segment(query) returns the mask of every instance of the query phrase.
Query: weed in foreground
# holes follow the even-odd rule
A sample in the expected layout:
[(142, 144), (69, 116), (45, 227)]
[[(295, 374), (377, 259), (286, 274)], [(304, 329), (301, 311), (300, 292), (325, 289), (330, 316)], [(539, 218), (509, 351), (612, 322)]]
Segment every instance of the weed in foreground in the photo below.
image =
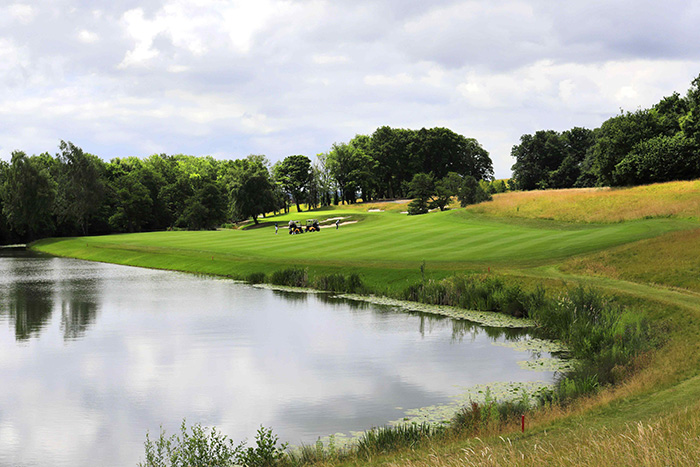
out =
[(255, 446), (245, 447), (245, 440), (237, 445), (230, 439), (213, 428), (209, 430), (198, 424), (193, 425), (188, 433), (186, 423), (183, 419), (180, 435), (167, 436), (162, 428), (158, 438), (154, 442), (146, 434), (145, 451), (145, 461), (138, 467), (187, 467), (202, 466), (231, 467), (240, 465), (247, 467), (271, 467), (282, 465), (286, 458), (287, 443), (278, 445), (278, 438), (272, 431), (261, 426), (258, 430), (255, 437), (256, 441)]

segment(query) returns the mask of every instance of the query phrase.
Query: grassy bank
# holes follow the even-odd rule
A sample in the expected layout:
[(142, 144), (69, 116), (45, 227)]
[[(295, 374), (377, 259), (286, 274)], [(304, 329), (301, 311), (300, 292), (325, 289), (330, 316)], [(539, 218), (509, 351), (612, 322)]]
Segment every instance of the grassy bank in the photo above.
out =
[[(474, 207), (414, 217), (402, 216), (397, 208), (371, 213), (362, 205), (273, 218), (282, 225), (289, 219), (352, 217), (359, 222), (304, 235), (275, 234), (272, 225), (247, 231), (169, 232), (38, 241), (32, 248), (54, 254), (115, 263), (217, 275), (267, 282), (284, 281), (291, 277), (328, 290), (363, 291), (438, 302), (468, 287), (453, 283), (455, 273), (477, 273), (486, 280), (501, 281), (530, 295), (542, 284), (554, 292), (581, 286), (598, 288), (635, 312), (625, 318), (622, 328), (640, 318), (647, 320), (661, 339), (657, 350), (640, 353), (629, 362), (636, 371), (622, 374), (614, 363), (607, 367), (617, 386), (601, 386), (599, 391), (564, 407), (556, 405), (528, 414), (526, 434), (519, 433), (519, 420), (494, 424), (479, 432), (479, 440), (463, 436), (438, 437), (393, 454), (375, 453), (363, 459), (325, 459), (326, 465), (536, 465), (607, 464), (614, 458), (626, 465), (689, 465), (695, 462), (700, 431), (700, 293), (700, 220), (700, 180), (615, 190), (564, 190), (555, 192), (511, 193), (496, 196), (494, 202)], [(584, 343), (591, 335), (584, 330), (572, 338)], [(506, 309), (509, 293), (501, 292)], [(386, 207), (376, 202), (372, 210)]]
[(468, 208), (471, 212), (501, 217), (552, 219), (569, 222), (618, 222), (646, 218), (672, 217), (700, 219), (700, 180), (647, 185), (630, 188), (594, 188), (535, 191), (499, 194), (495, 195), (493, 202), (480, 204)]

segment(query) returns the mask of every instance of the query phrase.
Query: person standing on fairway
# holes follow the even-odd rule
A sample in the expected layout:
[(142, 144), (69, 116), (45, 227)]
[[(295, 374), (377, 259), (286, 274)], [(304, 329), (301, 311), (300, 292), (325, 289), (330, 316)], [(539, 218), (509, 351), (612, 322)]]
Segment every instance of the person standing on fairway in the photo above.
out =
[(336, 225), (336, 230), (338, 230), (340, 221), (338, 218), (335, 223)]
[(275, 234), (278, 234), (278, 224), (276, 221), (275, 226)]

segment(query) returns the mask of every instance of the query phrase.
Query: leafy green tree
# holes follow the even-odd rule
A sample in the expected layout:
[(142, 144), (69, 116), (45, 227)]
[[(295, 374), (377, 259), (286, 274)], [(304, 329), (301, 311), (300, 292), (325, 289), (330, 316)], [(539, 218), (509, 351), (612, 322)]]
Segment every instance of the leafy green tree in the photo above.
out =
[(103, 177), (104, 169), (104, 163), (96, 156), (86, 153), (80, 148), (69, 142), (61, 141), (59, 148), (61, 152), (57, 157), (60, 163), (60, 170), (58, 180), (57, 213), (60, 221), (73, 223), (82, 235), (87, 235), (91, 217), (98, 212), (105, 195), (105, 186)]
[(415, 174), (422, 171), (422, 166), (419, 162), (417, 156), (411, 149), (415, 135), (414, 131), (403, 129), (395, 129), (384, 126), (377, 129), (371, 136), (371, 140), (369, 154), (377, 163), (378, 193), (379, 197), (390, 198), (405, 196), (404, 188)]
[(210, 156), (200, 157), (181, 155), (172, 156), (169, 163), (173, 165), (173, 174), (164, 187), (160, 190), (159, 197), (172, 214), (174, 226), (193, 230), (210, 229), (220, 225), (226, 217), (227, 205), (224, 186), (219, 178), (220, 164)]
[(412, 145), (412, 149), (421, 165), (421, 172), (430, 173), (437, 179), (445, 177), (449, 172), (454, 172), (460, 175), (470, 175), (477, 179), (490, 180), (493, 176), (493, 170), (492, 163), (487, 151), (474, 139), (464, 137), (446, 128), (437, 127), (429, 129), (424, 128), (416, 132)]
[(462, 184), (462, 178), (455, 172), (450, 172), (443, 178), (435, 182), (435, 186), (433, 198), (428, 206), (431, 208), (437, 208), (441, 211), (444, 211), (446, 207), (451, 201), (453, 197), (458, 196), (461, 184)]
[(459, 193), (458, 198), (462, 207), (472, 204), (476, 204), (484, 201), (488, 201), (492, 199), (492, 197), (480, 184), (474, 177), (468, 176), (463, 178)]
[(177, 193), (174, 187), (177, 183), (177, 163), (175, 157), (164, 154), (155, 154), (143, 159), (143, 165), (144, 175), (141, 182), (148, 188), (153, 203), (152, 207), (153, 213), (148, 228), (152, 230), (161, 230), (173, 226), (177, 217), (175, 207), (180, 204), (185, 204), (179, 202)]
[(4, 212), (3, 205), (4, 203), (3, 198), (4, 186), (8, 171), (9, 171), (9, 165), (6, 161), (0, 160), (0, 244), (8, 244), (12, 242), (11, 238), (10, 227), (7, 221), (7, 218)]
[(513, 175), (519, 189), (528, 190), (549, 188), (549, 172), (555, 170), (560, 166), (566, 155), (564, 143), (557, 131), (549, 130), (545, 131), (538, 131), (533, 135), (521, 135), (520, 144), (512, 147), (511, 155), (517, 159), (512, 167)]
[(619, 185), (625, 181), (614, 178), (615, 168), (632, 150), (637, 144), (647, 139), (653, 138), (659, 134), (659, 128), (656, 114), (647, 110), (639, 110), (633, 113), (627, 112), (606, 120), (601, 126), (596, 143), (593, 149), (594, 167), (598, 180), (598, 184), (606, 186)]
[(328, 168), (340, 191), (341, 200), (347, 203), (355, 203), (360, 190), (365, 201), (372, 199), (373, 171), (376, 166), (376, 162), (369, 156), (364, 151), (361, 147), (356, 146), (352, 141), (351, 143), (334, 143), (331, 150), (328, 154), (327, 159)]
[(431, 175), (424, 173), (419, 173), (414, 176), (409, 184), (409, 195), (415, 199), (408, 205), (408, 211), (409, 215), (415, 215), (424, 214), (429, 211), (428, 203), (435, 190), (435, 185), (433, 177)]
[(474, 139), (465, 137), (445, 128), (422, 129), (417, 131), (404, 129), (395, 129), (384, 126), (377, 129), (370, 138), (366, 151), (377, 163), (377, 168), (372, 172), (376, 174), (376, 192), (381, 196), (392, 198), (407, 195), (412, 177), (418, 173), (431, 173), (435, 179), (442, 179), (450, 172), (456, 172), (461, 176), (470, 175), (478, 179), (489, 180), (493, 178), (492, 162), (487, 151)]
[(690, 89), (688, 91), (686, 99), (688, 110), (685, 115), (679, 118), (679, 125), (684, 134), (689, 140), (693, 141), (696, 151), (700, 151), (700, 74), (692, 82)]
[(280, 164), (276, 166), (276, 179), (280, 182), (282, 187), (292, 198), (296, 204), (298, 212), (302, 212), (300, 205), (305, 199), (305, 196), (312, 177), (311, 162), (309, 158), (303, 155), (292, 155), (285, 158)]
[(320, 153), (316, 155), (316, 160), (313, 165), (314, 176), (319, 190), (319, 200), (321, 206), (329, 206), (332, 201), (331, 193), (335, 192), (334, 180), (328, 163), (328, 154), (324, 153)]
[(663, 135), (672, 137), (681, 130), (680, 121), (690, 110), (689, 99), (682, 97), (676, 92), (670, 96), (664, 97), (660, 102), (653, 106), (650, 111), (655, 117), (659, 133)]
[(229, 194), (230, 214), (234, 219), (243, 219), (251, 217), (256, 225), (258, 221), (257, 216), (275, 210), (275, 201), (274, 186), (267, 168), (268, 163), (264, 156), (249, 155), (246, 159), (233, 161), (229, 165), (225, 178)]
[(27, 157), (25, 153), (20, 151), (13, 151), (11, 158), (11, 164), (5, 169), (2, 190), (2, 206), (3, 212), (11, 229), (28, 240), (33, 240), (43, 235), (50, 235), (53, 231), (54, 227), (52, 215), (56, 194), (56, 184), (48, 170), (38, 157)]
[(117, 202), (114, 213), (109, 219), (109, 224), (115, 231), (126, 232), (138, 232), (142, 230), (144, 226), (148, 224), (151, 212), (153, 202), (149, 191), (141, 181), (137, 172), (130, 172), (120, 177), (113, 182), (112, 188), (116, 196)]
[(687, 138), (681, 131), (672, 137), (661, 135), (638, 143), (633, 149), (621, 162), (616, 165), (613, 176), (618, 185), (636, 185), (670, 181), (675, 180), (687, 180), (700, 177), (700, 155), (692, 141)]

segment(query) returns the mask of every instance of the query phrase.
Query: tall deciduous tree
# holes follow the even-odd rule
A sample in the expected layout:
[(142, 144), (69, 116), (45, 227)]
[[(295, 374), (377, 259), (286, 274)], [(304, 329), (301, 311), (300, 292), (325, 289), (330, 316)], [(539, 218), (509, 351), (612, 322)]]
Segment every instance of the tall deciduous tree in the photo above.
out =
[(11, 228), (21, 236), (25, 236), (29, 240), (34, 240), (40, 236), (52, 233), (53, 229), (52, 215), (56, 191), (56, 184), (48, 170), (37, 157), (27, 157), (25, 153), (20, 151), (13, 151), (11, 162), (5, 173), (2, 189), (2, 196), (3, 212)]
[(303, 155), (292, 155), (285, 158), (281, 163), (276, 166), (277, 173), (275, 175), (285, 191), (293, 198), (296, 204), (298, 212), (302, 211), (300, 204), (305, 201), (305, 195), (312, 177), (311, 162), (309, 158)]
[(275, 201), (274, 186), (267, 167), (268, 163), (264, 156), (250, 155), (246, 159), (233, 161), (228, 165), (224, 179), (229, 193), (230, 213), (233, 218), (237, 220), (251, 217), (256, 225), (258, 221), (258, 216), (275, 209)]
[(105, 192), (105, 185), (103, 180), (104, 164), (98, 157), (87, 153), (70, 142), (61, 141), (59, 147), (61, 151), (57, 157), (61, 163), (58, 181), (57, 213), (60, 221), (74, 223), (83, 235), (88, 233), (90, 217), (97, 212), (104, 198)]
[(376, 162), (359, 147), (352, 143), (334, 143), (331, 150), (328, 154), (328, 165), (330, 172), (337, 184), (341, 196), (341, 200), (347, 203), (354, 203), (361, 190), (364, 200), (370, 200), (372, 188), (374, 170), (376, 166)]

